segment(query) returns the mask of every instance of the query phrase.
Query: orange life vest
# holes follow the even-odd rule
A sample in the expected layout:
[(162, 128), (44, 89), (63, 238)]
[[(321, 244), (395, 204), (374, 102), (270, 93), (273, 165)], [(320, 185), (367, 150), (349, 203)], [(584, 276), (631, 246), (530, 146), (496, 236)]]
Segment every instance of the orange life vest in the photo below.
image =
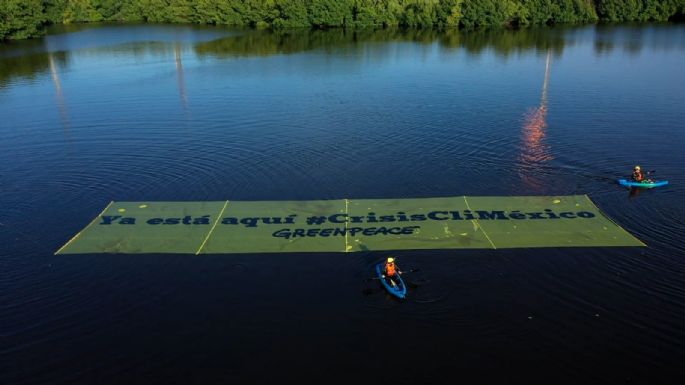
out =
[(644, 180), (644, 177), (641, 171), (639, 170), (635, 170), (632, 175), (633, 180), (640, 182)]
[(395, 265), (394, 263), (386, 263), (385, 268), (387, 277), (388, 276), (393, 276), (396, 274), (396, 270)]

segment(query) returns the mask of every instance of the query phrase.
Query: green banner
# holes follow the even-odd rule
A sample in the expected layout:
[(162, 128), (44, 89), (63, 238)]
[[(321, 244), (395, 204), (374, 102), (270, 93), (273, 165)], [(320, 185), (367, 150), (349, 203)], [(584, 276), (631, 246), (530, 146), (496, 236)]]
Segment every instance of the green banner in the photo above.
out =
[(302, 252), (351, 252), (371, 250), (520, 248), (543, 247), (645, 246), (644, 244), (605, 216), (586, 195), (571, 196), (459, 197), (400, 199), (296, 201), (142, 202), (112, 202), (83, 230), (58, 250), (55, 254), (98, 253), (188, 253), (192, 254)]

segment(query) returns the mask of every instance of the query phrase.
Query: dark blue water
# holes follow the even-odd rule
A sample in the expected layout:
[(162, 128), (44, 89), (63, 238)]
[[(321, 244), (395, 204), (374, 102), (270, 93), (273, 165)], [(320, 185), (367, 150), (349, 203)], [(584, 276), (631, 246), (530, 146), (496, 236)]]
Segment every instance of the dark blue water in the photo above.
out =
[[(243, 31), (177, 26), (96, 26), (54, 31), (44, 39), (0, 45), (0, 384), (86, 384), (463, 383), (674, 384), (685, 375), (685, 248), (682, 243), (685, 232), (685, 25), (648, 25), (465, 33), (426, 31)], [(222, 255), (52, 255), (111, 201), (291, 200), (554, 194), (588, 194), (607, 215), (647, 244), (648, 248), (614, 248), (418, 251), (394, 252), (403, 268), (417, 268), (406, 302), (395, 301), (366, 279), (386, 253)], [(614, 182), (637, 164), (672, 183), (666, 188), (629, 192)]]

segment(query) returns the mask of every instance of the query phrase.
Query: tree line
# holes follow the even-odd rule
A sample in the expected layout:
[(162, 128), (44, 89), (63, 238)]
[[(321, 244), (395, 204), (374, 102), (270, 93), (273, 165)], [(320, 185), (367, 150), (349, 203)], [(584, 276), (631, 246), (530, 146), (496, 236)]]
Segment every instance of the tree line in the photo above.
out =
[(472, 29), (492, 27), (513, 27), (542, 24), (639, 21), (652, 21), (681, 20), (685, 14), (685, 0), (0, 0), (0, 39), (21, 39), (39, 36), (44, 25), (92, 22), (190, 23), (279, 29), (301, 27), (327, 28), (332, 27), (416, 27), (420, 28), (445, 27)]

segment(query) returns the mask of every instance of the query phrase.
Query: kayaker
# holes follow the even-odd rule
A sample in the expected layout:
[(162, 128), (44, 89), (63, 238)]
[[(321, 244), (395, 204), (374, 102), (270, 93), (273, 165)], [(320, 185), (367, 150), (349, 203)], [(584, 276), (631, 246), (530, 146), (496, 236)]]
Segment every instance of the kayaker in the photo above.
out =
[(640, 167), (636, 165), (634, 168), (632, 175), (632, 180), (636, 182), (642, 183), (645, 179)]
[(384, 272), (386, 277), (394, 277), (397, 272), (393, 257), (388, 257), (386, 262), (385, 265)]

